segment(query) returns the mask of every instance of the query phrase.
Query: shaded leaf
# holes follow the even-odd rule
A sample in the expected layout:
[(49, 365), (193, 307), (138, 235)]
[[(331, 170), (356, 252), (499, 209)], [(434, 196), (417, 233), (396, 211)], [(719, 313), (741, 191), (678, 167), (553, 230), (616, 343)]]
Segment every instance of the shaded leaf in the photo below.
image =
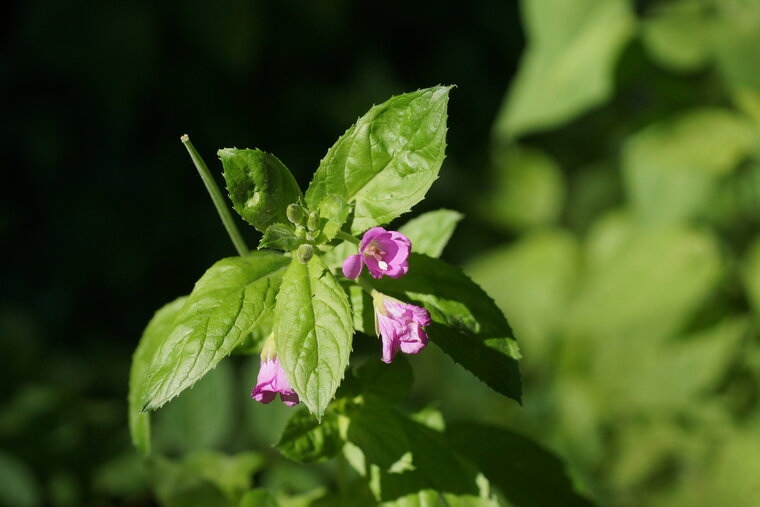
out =
[(402, 300), (423, 306), (430, 312), (433, 323), (428, 330), (429, 338), (455, 360), (499, 393), (519, 401), (521, 396), (521, 380), (517, 361), (520, 357), (519, 349), (507, 320), (491, 298), (461, 270), (442, 261), (418, 254), (412, 254), (409, 258), (409, 273), (398, 280), (381, 279), (373, 282), (378, 290), (395, 296)]
[(328, 411), (320, 423), (306, 410), (299, 410), (289, 419), (279, 440), (275, 445), (278, 451), (286, 457), (297, 462), (308, 463), (323, 461), (333, 457), (341, 451), (343, 444), (343, 440), (339, 431), (337, 414)]
[(297, 202), (303, 195), (289, 170), (274, 156), (256, 149), (246, 149), (226, 148), (218, 151), (218, 156), (222, 162), (228, 192), (234, 208), (245, 220), (261, 232), (265, 232), (270, 225), (276, 223), (288, 224), (286, 209), (289, 204)]
[(173, 328), (176, 319), (188, 298), (183, 296), (165, 305), (155, 313), (145, 329), (133, 356), (130, 372), (128, 402), (129, 400), (129, 426), (131, 438), (134, 445), (145, 455), (150, 454), (150, 414), (142, 412), (143, 404), (141, 398), (148, 376), (150, 365), (160, 345)]

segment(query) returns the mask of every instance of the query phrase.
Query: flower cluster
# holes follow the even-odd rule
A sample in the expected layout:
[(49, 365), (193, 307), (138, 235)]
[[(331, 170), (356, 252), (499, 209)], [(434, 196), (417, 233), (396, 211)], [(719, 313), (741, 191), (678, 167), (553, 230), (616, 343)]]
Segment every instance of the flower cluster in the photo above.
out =
[[(391, 363), (398, 351), (408, 354), (416, 354), (426, 346), (429, 340), (423, 328), (431, 324), (430, 313), (424, 308), (400, 301), (376, 290), (371, 290), (375, 316), (375, 330), (382, 340), (382, 362)], [(409, 271), (408, 260), (411, 249), (411, 242), (405, 235), (397, 231), (387, 231), (379, 226), (366, 231), (359, 244), (358, 253), (345, 259), (342, 266), (344, 276), (349, 279), (358, 279), (365, 264), (371, 276), (377, 280), (385, 276), (398, 279)], [(274, 338), (270, 335), (262, 351), (260, 371), (251, 397), (263, 403), (270, 403), (279, 392), (281, 400), (288, 406), (293, 406), (301, 400), (292, 388), (274, 352)]]

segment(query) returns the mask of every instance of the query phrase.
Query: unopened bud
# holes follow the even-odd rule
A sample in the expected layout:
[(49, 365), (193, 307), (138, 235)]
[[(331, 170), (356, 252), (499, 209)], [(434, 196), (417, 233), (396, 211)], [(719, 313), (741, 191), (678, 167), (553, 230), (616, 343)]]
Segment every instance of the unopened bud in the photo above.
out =
[(317, 213), (315, 212), (311, 212), (308, 217), (307, 223), (307, 227), (310, 231), (314, 231), (318, 228), (319, 222), (319, 217)]
[(288, 219), (292, 224), (298, 225), (302, 223), (304, 218), (304, 211), (302, 207), (295, 203), (293, 203), (287, 206), (286, 213)]
[(306, 264), (313, 256), (314, 251), (313, 247), (309, 244), (303, 244), (298, 247), (296, 254), (298, 259), (301, 263)]
[(306, 230), (303, 226), (299, 225), (298, 224), (295, 231), (295, 235), (297, 239), (302, 240), (305, 238), (306, 234)]
[(310, 242), (314, 242), (316, 239), (318, 235), (316, 231), (314, 232), (307, 232), (305, 238), (306, 236), (306, 240)]

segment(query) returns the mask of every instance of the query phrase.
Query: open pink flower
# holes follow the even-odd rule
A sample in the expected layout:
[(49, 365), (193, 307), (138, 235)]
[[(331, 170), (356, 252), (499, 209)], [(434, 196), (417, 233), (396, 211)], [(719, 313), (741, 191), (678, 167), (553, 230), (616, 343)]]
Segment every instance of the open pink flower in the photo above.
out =
[(285, 374), (276, 356), (266, 359), (262, 356), (260, 369), (257, 379), (257, 385), (252, 389), (251, 397), (261, 403), (268, 404), (275, 398), (277, 393), (280, 393), (280, 398), (285, 405), (291, 407), (299, 403), (300, 401), (298, 396), (289, 383)]
[(360, 243), (358, 254), (350, 256), (345, 260), (342, 266), (343, 273), (346, 278), (356, 279), (360, 274), (365, 263), (372, 277), (378, 279), (385, 275), (395, 278), (403, 276), (408, 270), (408, 257), (411, 250), (411, 241), (403, 234), (396, 231), (387, 231), (380, 227), (374, 227), (365, 233)]
[(390, 363), (398, 351), (409, 354), (416, 354), (426, 346), (429, 340), (427, 335), (422, 328), (428, 326), (431, 321), (429, 312), (424, 308), (403, 302), (374, 290), (373, 297), (373, 302), (375, 313), (376, 332), (381, 336), (383, 345), (382, 361)]

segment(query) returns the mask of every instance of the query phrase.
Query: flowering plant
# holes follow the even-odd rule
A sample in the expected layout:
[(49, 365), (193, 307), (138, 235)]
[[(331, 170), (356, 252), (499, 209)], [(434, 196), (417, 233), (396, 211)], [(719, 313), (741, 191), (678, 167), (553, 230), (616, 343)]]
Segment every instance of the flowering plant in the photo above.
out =
[[(402, 470), (415, 485), (412, 495), (442, 492), (447, 503), (466, 497), (491, 499), (488, 482), (466, 456), (472, 445), (459, 449), (437, 429), (414, 421), (392, 406), (408, 396), (412, 373), (409, 363), (396, 354), (419, 354), (431, 342), (497, 392), (520, 401), (519, 351), (508, 322), (489, 296), (458, 268), (438, 259), (462, 215), (446, 209), (422, 214), (395, 230), (383, 227), (424, 198), (444, 162), (448, 97), (451, 87), (439, 86), (400, 95), (370, 109), (328, 150), (304, 194), (280, 159), (257, 149), (226, 148), (218, 151), (233, 208), (262, 235), (257, 251), (248, 250), (208, 169), (186, 135), (182, 139), (206, 185), (239, 255), (219, 260), (199, 279), (191, 293), (161, 308), (149, 324), (135, 352), (130, 379), (130, 427), (134, 444), (146, 454), (150, 452), (150, 414), (189, 388), (231, 354), (261, 351), (260, 370), (250, 397), (265, 404), (279, 396), (287, 406), (304, 405), (291, 418), (277, 447), (284, 456), (303, 463), (343, 455), (367, 481), (377, 502), (395, 488), (396, 474)], [(374, 334), (380, 339), (370, 360), (357, 367), (352, 353), (355, 331), (358, 341)], [(395, 428), (394, 440), (380, 454), (372, 442), (383, 438), (383, 428)]]

